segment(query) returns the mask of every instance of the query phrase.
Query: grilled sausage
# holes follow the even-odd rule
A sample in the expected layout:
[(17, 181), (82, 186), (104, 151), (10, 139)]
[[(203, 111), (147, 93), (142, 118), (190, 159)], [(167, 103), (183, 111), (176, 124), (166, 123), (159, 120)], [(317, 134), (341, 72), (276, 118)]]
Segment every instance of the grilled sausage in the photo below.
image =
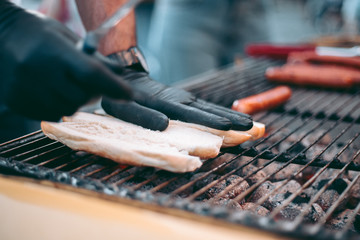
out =
[(340, 66), (324, 65), (298, 64), (287, 64), (281, 67), (268, 68), (265, 74), (268, 80), (275, 82), (287, 83), (292, 84), (304, 86), (313, 86), (331, 88), (348, 88), (352, 87), (355, 83), (360, 83), (360, 71), (350, 68)]
[(329, 64), (333, 65), (344, 66), (355, 68), (360, 68), (360, 58), (358, 57), (352, 57), (330, 56), (325, 56), (316, 54), (316, 52), (312, 51), (307, 51), (303, 52), (294, 52), (289, 54), (287, 61), (289, 63), (306, 63), (325, 64)]
[(258, 94), (234, 101), (232, 108), (234, 110), (248, 114), (251, 114), (276, 107), (284, 103), (291, 97), (292, 93), (291, 89), (286, 86), (280, 86)]

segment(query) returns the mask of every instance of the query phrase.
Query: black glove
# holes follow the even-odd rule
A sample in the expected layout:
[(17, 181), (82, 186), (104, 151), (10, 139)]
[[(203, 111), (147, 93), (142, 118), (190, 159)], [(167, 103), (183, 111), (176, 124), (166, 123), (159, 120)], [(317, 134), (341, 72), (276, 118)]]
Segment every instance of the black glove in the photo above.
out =
[(134, 92), (134, 101), (126, 103), (112, 100), (108, 98), (103, 98), (102, 102), (102, 106), (107, 113), (123, 120), (154, 130), (164, 130), (168, 125), (168, 118), (175, 120), (180, 120), (186, 122), (195, 123), (222, 130), (249, 130), (253, 124), (251, 117), (245, 114), (233, 111), (229, 109), (198, 99), (188, 92), (183, 90), (166, 86), (149, 78), (146, 72), (137, 70), (136, 66), (124, 69), (119, 73), (124, 79), (128, 81)]
[(115, 74), (99, 60), (83, 53), (75, 48), (75, 43), (79, 38), (59, 22), (32, 14), (18, 7), (7, 1), (1, 0), (0, 5), (0, 81), (1, 87), (0, 100), (4, 102), (13, 110), (33, 119), (57, 121), (62, 115), (72, 115), (79, 107), (95, 97), (103, 95), (118, 99), (130, 99), (132, 93), (127, 83), (122, 80), (120, 76)]

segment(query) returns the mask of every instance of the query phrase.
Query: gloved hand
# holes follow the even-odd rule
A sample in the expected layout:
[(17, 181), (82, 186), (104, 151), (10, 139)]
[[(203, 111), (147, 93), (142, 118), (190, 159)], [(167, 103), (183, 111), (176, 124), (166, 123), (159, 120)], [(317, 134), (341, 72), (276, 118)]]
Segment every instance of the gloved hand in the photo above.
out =
[(104, 97), (102, 101), (102, 106), (107, 113), (125, 121), (131, 122), (153, 130), (165, 130), (168, 125), (168, 118), (181, 121), (200, 124), (209, 127), (222, 130), (249, 130), (253, 124), (250, 116), (198, 99), (188, 92), (183, 90), (166, 86), (149, 78), (148, 74), (144, 71), (140, 71), (130, 67), (122, 70), (119, 74), (129, 83), (133, 90), (134, 94), (134, 101), (126, 103), (113, 100)]
[(103, 95), (118, 99), (131, 99), (132, 92), (127, 83), (122, 80), (120, 76), (115, 74), (99, 60), (83, 53), (75, 48), (75, 44), (78, 39), (71, 31), (57, 21), (34, 15), (18, 7), (7, 1), (3, 0), (0, 3), (0, 88), (0, 99), (13, 110), (32, 119), (57, 121), (62, 115), (72, 115), (79, 107), (95, 97)]

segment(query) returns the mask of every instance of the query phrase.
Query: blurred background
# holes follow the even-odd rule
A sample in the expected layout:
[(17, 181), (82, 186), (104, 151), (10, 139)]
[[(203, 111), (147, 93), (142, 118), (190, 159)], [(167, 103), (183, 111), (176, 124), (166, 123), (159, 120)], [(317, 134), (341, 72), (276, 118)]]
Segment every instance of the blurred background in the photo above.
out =
[[(167, 84), (172, 84), (176, 82), (215, 68), (232, 63), (234, 59), (245, 57), (244, 48), (248, 43), (261, 42), (266, 42), (287, 44), (306, 43), (323, 36), (344, 36), (349, 37), (358, 35), (360, 30), (360, 1), (356, 0), (220, 0), (145, 0), (137, 9), (137, 25), (138, 45), (144, 53), (150, 68), (150, 73), (154, 79)], [(26, 8), (40, 11), (62, 22), (79, 35), (83, 35), (84, 31), (76, 9), (75, 0), (13, 0)]]

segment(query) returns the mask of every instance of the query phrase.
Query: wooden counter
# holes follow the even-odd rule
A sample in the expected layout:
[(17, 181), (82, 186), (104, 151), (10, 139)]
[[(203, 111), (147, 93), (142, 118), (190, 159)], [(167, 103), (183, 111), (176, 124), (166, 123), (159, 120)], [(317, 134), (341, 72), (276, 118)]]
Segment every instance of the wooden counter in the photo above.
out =
[(78, 193), (46, 186), (35, 182), (30, 182), (25, 179), (19, 178), (0, 176), (0, 239), (88, 239), (101, 239), (105, 240), (116, 239), (177, 240), (197, 240), (202, 239), (206, 240), (255, 239), (263, 240), (268, 239), (281, 239), (280, 237), (244, 227), (230, 228), (220, 224), (216, 225), (169, 215), (149, 210), (130, 206)]

